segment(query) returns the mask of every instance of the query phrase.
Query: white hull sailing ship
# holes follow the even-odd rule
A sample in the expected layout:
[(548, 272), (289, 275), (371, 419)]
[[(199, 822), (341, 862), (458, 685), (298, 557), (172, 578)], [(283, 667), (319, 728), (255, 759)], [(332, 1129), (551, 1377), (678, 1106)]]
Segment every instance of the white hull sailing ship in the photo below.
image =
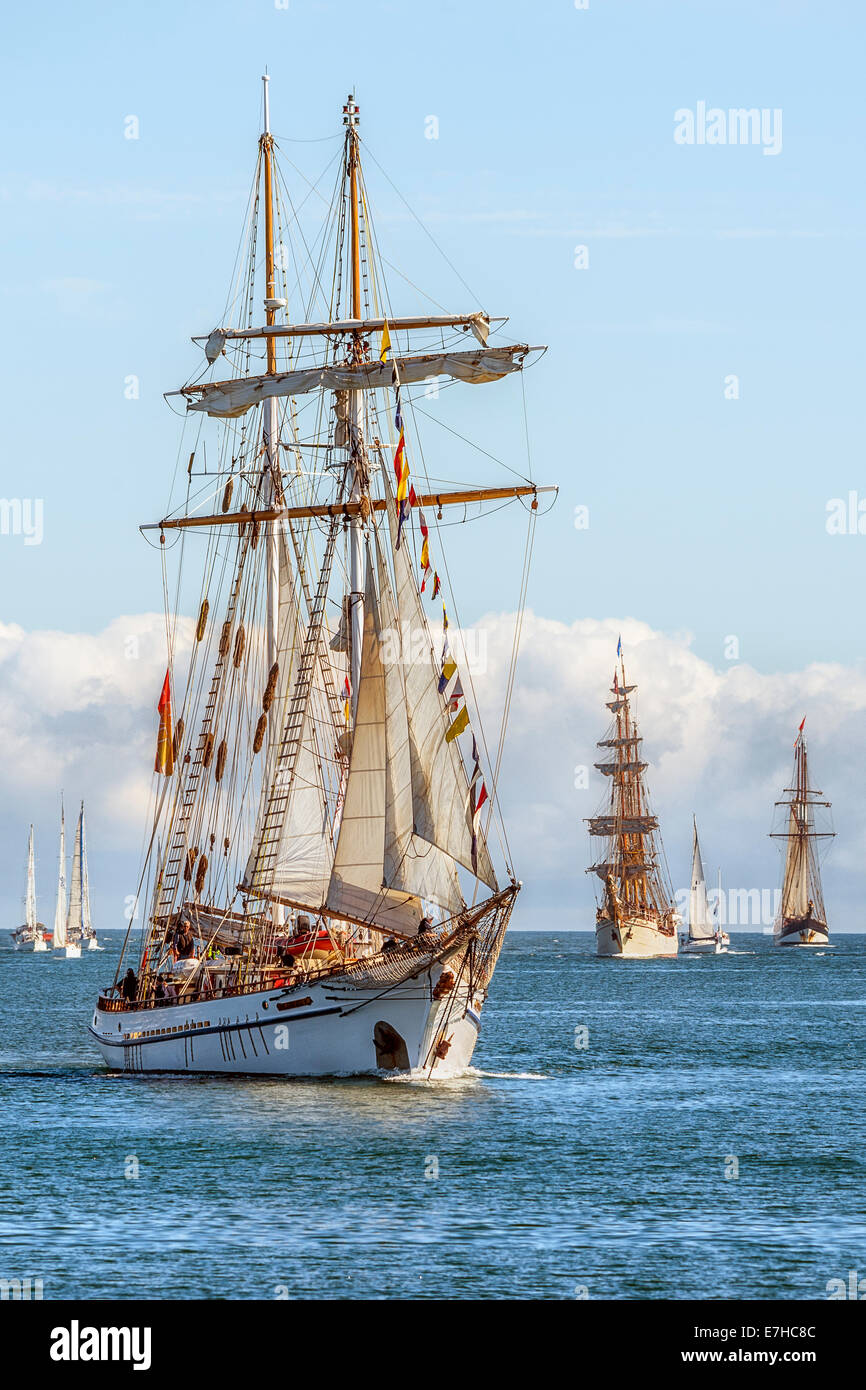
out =
[(613, 717), (605, 738), (596, 745), (605, 750), (609, 759), (594, 766), (610, 779), (610, 791), (599, 814), (588, 820), (590, 835), (603, 841), (604, 849), (601, 859), (586, 870), (597, 875), (603, 885), (601, 902), (596, 912), (596, 950), (598, 957), (649, 958), (678, 954), (677, 919), (671, 890), (662, 867), (658, 822), (650, 809), (644, 774), (648, 765), (640, 759), (641, 739), (631, 711), (629, 696), (636, 686), (627, 684), (620, 641), (618, 645), (619, 670), (615, 669), (611, 692), (614, 698), (606, 704)]
[(773, 838), (785, 841), (784, 872), (779, 914), (774, 925), (774, 944), (778, 946), (828, 946), (829, 939), (819, 863), (819, 843), (833, 838), (834, 833), (829, 826), (829, 801), (822, 800), (823, 792), (809, 787), (804, 719), (800, 726), (795, 746), (793, 785), (785, 790), (783, 799), (776, 803), (777, 813), (781, 813), (781, 827), (773, 832)]
[[(173, 724), (171, 686), (179, 655), (173, 650), (162, 693), (151, 835), (140, 890), (150, 909), (134, 963), (129, 932), (113, 987), (99, 996), (90, 1033), (110, 1066), (129, 1071), (188, 1071), (298, 1076), (420, 1069), (436, 1077), (464, 1069), (473, 1055), (483, 1006), (519, 887), (508, 862), (502, 887), (487, 847), (496, 794), (481, 774), (481, 724), (468, 728), (468, 671), (456, 668), (444, 609), (441, 654), (423, 605), (440, 590), (424, 513), (486, 500), (525, 497), (531, 537), (537, 512), (535, 484), (445, 492), (410, 485), (406, 386), (435, 377), (482, 384), (522, 368), (529, 346), (489, 346), (486, 314), (392, 317), (370, 222), (361, 168), (357, 105), (348, 97), (340, 172), (321, 238), (292, 261), (288, 238), (296, 216), (285, 204), (269, 121), (265, 78), (265, 116), (237, 296), (243, 326), (214, 329), (205, 346), (209, 364), (231, 355), (233, 376), (183, 388), (189, 419), (198, 429), (207, 414), (221, 422), (216, 472), (195, 442), (182, 511), (159, 522), (160, 536), (194, 548), (197, 612), (183, 697)], [(255, 327), (256, 250), (263, 245), (265, 326)], [(457, 346), (467, 330), (479, 340), (469, 352)], [(325, 293), (322, 274), (330, 256), (331, 282)], [(291, 288), (285, 272), (294, 264), (299, 283)], [(292, 323), (288, 303), (303, 309)]]
[(35, 877), (35, 862), (33, 828), (31, 824), (29, 834), (27, 880), (25, 903), (25, 923), (10, 933), (14, 949), (18, 951), (42, 953), (49, 950), (48, 936), (43, 924), (37, 920)]
[(722, 895), (720, 874), (716, 907), (716, 920), (714, 921), (709, 902), (695, 818), (693, 821), (693, 856), (689, 904), (688, 930), (681, 937), (680, 948), (683, 953), (693, 955), (720, 954), (726, 952), (730, 941), (728, 934), (721, 927), (721, 915)]

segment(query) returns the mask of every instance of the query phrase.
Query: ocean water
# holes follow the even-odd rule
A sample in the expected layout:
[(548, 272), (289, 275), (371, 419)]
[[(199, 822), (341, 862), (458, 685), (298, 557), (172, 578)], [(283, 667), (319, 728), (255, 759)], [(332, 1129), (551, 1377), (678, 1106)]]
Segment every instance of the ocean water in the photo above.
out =
[(866, 936), (839, 936), (831, 950), (778, 950), (763, 935), (737, 935), (730, 955), (651, 962), (597, 961), (590, 935), (514, 933), (507, 937), (470, 1075), (445, 1083), (387, 1079), (297, 1081), (115, 1076), (105, 1070), (85, 1031), (98, 985), (111, 980), (120, 937), (108, 935), (106, 953), (66, 962), (0, 950), (0, 1174), (3, 1277), (43, 1278), (44, 1298), (244, 1298), (825, 1298), (827, 1281), (866, 1269)]

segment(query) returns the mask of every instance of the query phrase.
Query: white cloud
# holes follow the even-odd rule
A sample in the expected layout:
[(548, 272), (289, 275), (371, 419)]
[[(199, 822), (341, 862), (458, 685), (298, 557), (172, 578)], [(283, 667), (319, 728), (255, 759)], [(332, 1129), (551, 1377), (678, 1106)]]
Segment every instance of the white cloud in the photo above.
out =
[[(594, 881), (583, 872), (591, 853), (584, 822), (602, 799), (604, 778), (591, 765), (602, 757), (594, 742), (604, 734), (617, 635), (622, 632), (628, 678), (637, 682), (636, 711), (645, 740), (652, 800), (658, 813), (675, 887), (685, 882), (690, 860), (691, 813), (697, 812), (709, 875), (720, 862), (729, 887), (775, 888), (779, 880), (779, 855), (768, 837), (775, 798), (789, 781), (796, 728), (805, 713), (815, 776), (833, 804), (838, 834), (827, 864), (824, 885), (833, 928), (859, 929), (864, 876), (861, 851), (866, 823), (861, 769), (866, 749), (866, 672), (859, 667), (817, 663), (799, 671), (767, 675), (741, 664), (718, 671), (691, 651), (689, 635), (662, 633), (635, 619), (579, 620), (570, 625), (527, 613), (500, 785), (515, 868), (527, 885), (514, 926), (591, 926)], [(121, 925), (123, 896), (134, 891), (152, 787), (151, 767), (157, 726), (156, 705), (165, 669), (164, 619), (160, 613), (117, 618), (98, 635), (35, 631), (0, 624), (0, 829), (3, 847), (4, 917), (11, 922), (22, 889), (27, 823), (37, 823), (42, 915), (50, 912), (59, 790), (64, 788), (68, 807), (87, 799), (94, 893), (104, 925)], [(482, 618), (487, 646), (487, 669), (473, 681), (483, 708), (490, 756), (495, 758), (503, 693), (514, 630), (513, 614)], [(178, 674), (184, 669), (192, 624), (180, 627)], [(574, 768), (590, 767), (590, 790), (575, 789)]]

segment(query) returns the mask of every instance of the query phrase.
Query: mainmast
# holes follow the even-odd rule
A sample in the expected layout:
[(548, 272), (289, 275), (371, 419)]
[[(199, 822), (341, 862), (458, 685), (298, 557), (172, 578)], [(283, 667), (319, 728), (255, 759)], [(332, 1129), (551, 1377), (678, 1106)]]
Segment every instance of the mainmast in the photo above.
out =
[[(356, 713), (360, 679), (364, 618), (364, 538), (365, 522), (363, 501), (368, 489), (364, 434), (364, 413), (363, 390), (351, 390), (349, 394), (349, 464), (352, 470), (351, 500), (360, 506), (349, 523), (349, 618), (352, 706), (353, 719)], [(346, 131), (345, 144), (345, 163), (349, 181), (352, 318), (358, 323), (362, 318), (359, 207), (359, 176), (360, 162), (358, 128), (359, 109), (351, 92), (343, 109), (343, 120)], [(363, 340), (360, 330), (352, 333), (352, 361), (359, 365), (363, 359)]]
[[(266, 294), (264, 304), (268, 328), (275, 323), (277, 310), (286, 308), (286, 300), (276, 295), (274, 232), (273, 145), (269, 119), (269, 77), (266, 73), (263, 77), (264, 127), (260, 140), (264, 185), (265, 211)], [(266, 461), (263, 496), (264, 506), (271, 509), (283, 503), (279, 455), (278, 399), (272, 396), (263, 401), (263, 443)], [(266, 528), (267, 554), (267, 645), (269, 670), (277, 660), (279, 617), (279, 565), (278, 522), (268, 522)], [(269, 334), (266, 338), (266, 362), (268, 375), (276, 375), (276, 338)]]

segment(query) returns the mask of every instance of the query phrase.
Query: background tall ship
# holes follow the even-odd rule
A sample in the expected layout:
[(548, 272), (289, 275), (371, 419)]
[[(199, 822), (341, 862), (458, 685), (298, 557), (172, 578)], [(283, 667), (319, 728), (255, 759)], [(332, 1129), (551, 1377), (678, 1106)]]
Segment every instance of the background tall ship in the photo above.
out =
[(615, 668), (611, 692), (614, 698), (606, 704), (613, 717), (605, 738), (596, 745), (609, 755), (606, 761), (594, 764), (610, 781), (610, 790), (598, 815), (588, 820), (590, 834), (603, 842), (602, 858), (586, 870), (597, 875), (603, 885), (601, 901), (596, 913), (596, 952), (601, 957), (648, 958), (678, 954), (677, 917), (663, 857), (658, 821), (650, 807), (645, 775), (648, 764), (640, 759), (641, 739), (631, 710), (629, 696), (638, 687), (627, 684), (621, 642), (618, 646), (619, 670)]
[(771, 832), (773, 837), (785, 842), (784, 872), (779, 914), (774, 925), (774, 944), (780, 946), (827, 946), (829, 939), (820, 870), (820, 846), (834, 837), (829, 815), (831, 803), (823, 799), (823, 792), (810, 788), (804, 718), (799, 728), (795, 746), (793, 785), (784, 791), (783, 799), (775, 804), (780, 827)]
[[(192, 439), (183, 505), (158, 523), (164, 563), (177, 559), (168, 619), (174, 643), (161, 699), (152, 826), (139, 897), (150, 904), (136, 960), (129, 933), (113, 988), (100, 995), (90, 1029), (107, 1063), (120, 1069), (305, 1075), (415, 1069), (438, 1075), (466, 1068), (477, 1040), (481, 1012), (520, 885), (512, 872), (504, 829), (497, 819), (506, 872), (496, 872), (488, 845), (517, 647), (506, 675), (501, 737), (491, 757), (477, 717), (470, 726), (471, 669), (457, 662), (443, 608), (441, 636), (430, 627), (424, 603), (438, 601), (444, 564), (429, 518), (466, 518), (471, 504), (521, 498), (529, 524), (518, 609), (522, 612), (540, 490), (533, 483), (456, 491), (413, 484), (409, 464), (424, 477), (423, 454), (403, 415), (414, 412), (409, 386), (435, 378), (480, 384), (520, 371), (532, 347), (489, 343), (496, 324), (483, 313), (393, 316), (367, 205), (356, 104), (351, 95), (343, 109), (344, 138), (334, 194), (317, 240), (304, 240), (275, 158), (265, 79), (264, 122), (245, 235), (226, 320), (204, 343), (210, 378), (181, 388)], [(197, 611), (182, 696), (172, 704), (183, 646), (179, 593), (191, 570)], [(206, 446), (201, 428), (210, 416), (218, 420), (219, 442)], [(263, 262), (265, 325), (255, 324)]]

